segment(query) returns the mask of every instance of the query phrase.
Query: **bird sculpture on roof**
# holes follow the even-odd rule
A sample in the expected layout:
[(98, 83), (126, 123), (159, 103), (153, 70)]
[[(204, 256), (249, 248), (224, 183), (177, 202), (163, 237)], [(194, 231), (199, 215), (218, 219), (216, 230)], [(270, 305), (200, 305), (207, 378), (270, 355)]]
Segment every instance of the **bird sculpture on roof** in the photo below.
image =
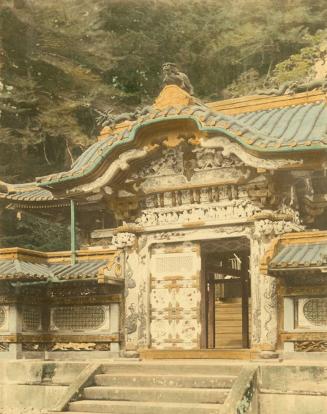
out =
[(162, 65), (163, 81), (163, 86), (170, 85), (176, 85), (178, 86), (187, 92), (192, 96), (194, 92), (193, 87), (187, 75), (179, 70), (176, 64), (175, 63), (167, 62)]

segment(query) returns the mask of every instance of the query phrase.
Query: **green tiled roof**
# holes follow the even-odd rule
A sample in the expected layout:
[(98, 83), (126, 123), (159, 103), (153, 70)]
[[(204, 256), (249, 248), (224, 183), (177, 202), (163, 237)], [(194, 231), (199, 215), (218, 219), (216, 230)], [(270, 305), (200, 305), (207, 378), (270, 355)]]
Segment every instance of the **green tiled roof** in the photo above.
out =
[(98, 270), (107, 264), (107, 260), (97, 260), (81, 261), (73, 265), (65, 263), (40, 264), (14, 259), (16, 260), (4, 260), (0, 261), (0, 281), (14, 281), (29, 282), (48, 281), (57, 282), (71, 280), (85, 280), (96, 279)]
[[(267, 148), (272, 147), (281, 146), (279, 147), (300, 146), (312, 144), (326, 144), (327, 134), (326, 136), (327, 120), (327, 108), (325, 102), (316, 102), (308, 104), (274, 109), (239, 115), (236, 118), (255, 130), (259, 131), (262, 135), (253, 141), (253, 145), (260, 145)], [(247, 133), (243, 136), (247, 137)]]
[(114, 149), (122, 146), (126, 147), (134, 141), (138, 131), (143, 127), (170, 120), (193, 120), (201, 131), (224, 134), (232, 140), (251, 150), (269, 155), (269, 153), (282, 154), (296, 151), (327, 150), (327, 109), (325, 101), (317, 102), (275, 109), (258, 111), (239, 115), (230, 115), (214, 112), (204, 105), (197, 105), (166, 108), (162, 110), (154, 108), (146, 115), (134, 122), (130, 127), (115, 134), (111, 135), (89, 147), (76, 161), (69, 171), (42, 177), (36, 179), (38, 186), (49, 186), (68, 181), (73, 181), (94, 172), (110, 154)]
[[(56, 200), (56, 199), (50, 191), (45, 189), (36, 187), (34, 190), (27, 189), (26, 191), (21, 191), (9, 193), (0, 193), (0, 199), (10, 200), (17, 201), (25, 202), (34, 201), (51, 201)], [(70, 202), (66, 200), (67, 204), (68, 203)]]
[(87, 279), (92, 279), (96, 278), (99, 269), (107, 264), (107, 260), (93, 260), (91, 261), (82, 261), (77, 263), (73, 265), (60, 263), (56, 264), (57, 263), (50, 264), (49, 267), (54, 276), (55, 279), (63, 281), (64, 280)]
[(284, 246), (271, 261), (269, 265), (269, 269), (272, 273), (280, 271), (308, 268), (314, 268), (327, 266), (327, 240), (326, 242), (314, 243), (310, 243), (292, 244)]
[(52, 273), (46, 264), (39, 264), (27, 262), (15, 259), (16, 260), (6, 260), (0, 261), (0, 281), (6, 280), (15, 281), (44, 281), (51, 277)]

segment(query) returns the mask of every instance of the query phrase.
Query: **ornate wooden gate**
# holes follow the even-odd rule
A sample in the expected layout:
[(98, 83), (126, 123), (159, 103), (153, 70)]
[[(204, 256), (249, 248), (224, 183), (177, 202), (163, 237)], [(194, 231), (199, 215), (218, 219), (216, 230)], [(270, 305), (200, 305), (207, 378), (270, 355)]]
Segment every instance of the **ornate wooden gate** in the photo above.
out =
[(150, 296), (151, 310), (151, 347), (155, 349), (197, 349), (200, 345), (200, 334), (201, 330), (200, 315), (200, 303), (201, 299), (200, 288), (201, 260), (199, 243), (193, 242), (192, 243), (174, 244), (168, 246), (156, 247), (152, 249), (151, 263), (151, 292)]

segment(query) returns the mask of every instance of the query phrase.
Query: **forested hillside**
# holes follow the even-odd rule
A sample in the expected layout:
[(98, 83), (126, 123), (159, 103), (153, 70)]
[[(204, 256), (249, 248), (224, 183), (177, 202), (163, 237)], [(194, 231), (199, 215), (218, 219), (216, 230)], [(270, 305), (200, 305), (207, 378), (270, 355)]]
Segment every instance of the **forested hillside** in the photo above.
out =
[[(276, 87), (286, 80), (306, 81), (326, 75), (327, 10), (326, 0), (223, 0), (56, 0), (2, 0), (0, 4), (0, 179), (9, 182), (27, 182), (37, 176), (69, 168), (74, 159), (94, 141), (99, 131), (96, 121), (99, 114), (112, 108), (114, 114), (150, 103), (160, 90), (161, 64), (167, 61), (175, 62), (189, 75), (197, 96), (205, 100), (215, 100), (252, 93), (257, 89)], [(0, 246), (17, 245), (45, 249), (54, 249), (67, 247), (68, 236), (65, 228), (59, 224), (52, 224), (50, 233), (44, 220), (24, 216), (19, 222), (11, 211), (3, 211), (0, 220)]]

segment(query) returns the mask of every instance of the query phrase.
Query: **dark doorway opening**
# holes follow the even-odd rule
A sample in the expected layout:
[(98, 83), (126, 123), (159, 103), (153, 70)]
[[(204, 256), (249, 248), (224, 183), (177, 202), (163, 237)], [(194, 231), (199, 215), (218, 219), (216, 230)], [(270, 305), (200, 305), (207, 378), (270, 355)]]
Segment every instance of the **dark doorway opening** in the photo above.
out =
[(243, 237), (201, 242), (202, 275), (201, 282), (201, 322), (202, 326), (201, 341), (201, 348), (213, 349), (238, 348), (250, 348), (250, 328), (249, 319), (251, 299), (249, 265), (250, 247), (248, 238)]

